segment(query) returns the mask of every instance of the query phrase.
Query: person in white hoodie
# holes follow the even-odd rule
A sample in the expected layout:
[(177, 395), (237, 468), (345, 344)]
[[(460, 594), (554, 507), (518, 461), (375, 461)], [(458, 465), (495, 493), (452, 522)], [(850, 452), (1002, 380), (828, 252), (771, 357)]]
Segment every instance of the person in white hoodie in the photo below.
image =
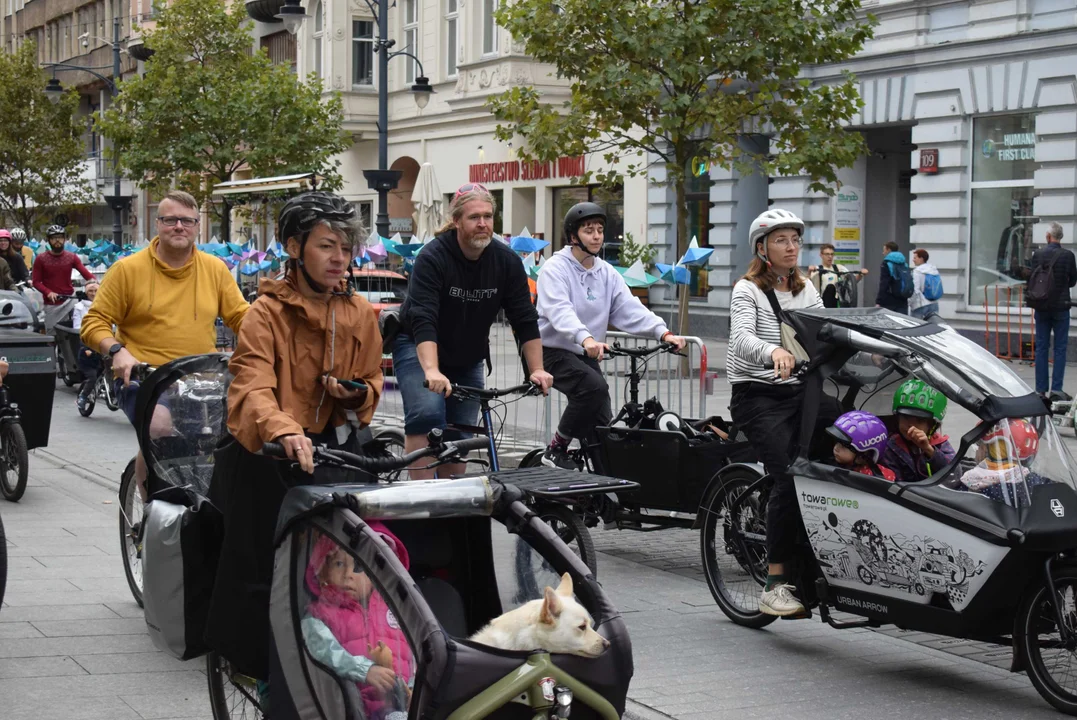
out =
[(545, 369), (554, 376), (553, 387), (566, 395), (568, 402), (554, 435), (542, 458), (543, 465), (578, 470), (566, 452), (573, 437), (588, 442), (595, 426), (608, 424), (613, 418), (607, 384), (598, 365), (608, 348), (604, 341), (610, 324), (622, 331), (671, 343), (681, 350), (686, 340), (670, 332), (661, 318), (647, 309), (630, 291), (623, 277), (599, 256), (604, 240), (605, 210), (595, 203), (585, 202), (571, 207), (564, 218), (564, 238), (567, 245), (546, 262), (538, 279), (536, 305)]
[(915, 249), (913, 253), (913, 270), (914, 292), (909, 301), (909, 309), (911, 316), (924, 319), (934, 313), (938, 313), (939, 309), (937, 299), (932, 300), (925, 297), (925, 286), (928, 276), (940, 277), (936, 267), (928, 262), (929, 254), (926, 249)]

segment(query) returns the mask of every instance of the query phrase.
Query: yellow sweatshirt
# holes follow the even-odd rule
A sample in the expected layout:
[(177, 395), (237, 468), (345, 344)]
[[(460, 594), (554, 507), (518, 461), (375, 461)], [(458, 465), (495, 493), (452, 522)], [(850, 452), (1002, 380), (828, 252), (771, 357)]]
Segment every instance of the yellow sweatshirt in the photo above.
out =
[(105, 275), (94, 302), (83, 319), (80, 335), (83, 343), (97, 351), (102, 340), (114, 335), (140, 361), (156, 366), (183, 356), (213, 352), (216, 348), (215, 320), (219, 316), (238, 335), (241, 322), (249, 307), (227, 267), (221, 259), (195, 249), (189, 262), (179, 268), (171, 268), (158, 259), (156, 251), (160, 240), (154, 238), (149, 247), (115, 263)]

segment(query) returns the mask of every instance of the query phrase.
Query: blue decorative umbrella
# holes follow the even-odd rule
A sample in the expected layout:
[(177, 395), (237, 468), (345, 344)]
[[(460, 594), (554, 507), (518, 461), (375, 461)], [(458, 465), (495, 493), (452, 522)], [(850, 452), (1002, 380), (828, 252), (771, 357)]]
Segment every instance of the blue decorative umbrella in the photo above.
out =
[(705, 265), (713, 251), (711, 248), (699, 248), (697, 239), (693, 237), (684, 255), (677, 264), (680, 265)]
[(656, 263), (656, 268), (660, 271), (661, 279), (671, 284), (680, 284), (687, 285), (691, 283), (690, 274), (688, 268), (682, 265), (671, 265), (660, 263)]

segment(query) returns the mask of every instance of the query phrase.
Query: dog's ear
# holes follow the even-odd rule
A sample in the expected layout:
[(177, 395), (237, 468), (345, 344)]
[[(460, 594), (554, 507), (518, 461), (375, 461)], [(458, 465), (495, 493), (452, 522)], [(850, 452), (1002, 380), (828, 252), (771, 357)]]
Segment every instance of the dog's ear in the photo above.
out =
[(570, 574), (566, 572), (562, 575), (560, 584), (556, 590), (556, 594), (565, 597), (572, 597), (574, 593), (573, 582)]
[(563, 607), (560, 599), (553, 589), (547, 586), (545, 589), (543, 601), (540, 613), (540, 621), (545, 624), (551, 625), (555, 624), (556, 620), (561, 614)]

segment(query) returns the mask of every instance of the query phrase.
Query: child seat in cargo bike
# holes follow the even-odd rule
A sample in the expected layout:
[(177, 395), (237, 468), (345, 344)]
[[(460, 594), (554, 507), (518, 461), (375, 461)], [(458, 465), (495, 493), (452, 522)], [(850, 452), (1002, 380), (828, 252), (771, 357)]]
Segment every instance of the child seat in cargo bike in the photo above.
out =
[[(533, 653), (498, 650), (466, 640), (492, 619), (528, 598), (526, 588), (556, 587), (561, 572), (572, 576), (576, 598), (592, 613), (597, 631), (611, 643), (598, 658), (552, 655), (551, 682), (573, 689), (572, 718), (620, 718), (633, 670), (630, 641), (623, 620), (580, 559), (519, 500), (521, 493), (510, 482), (512, 473), (494, 473), (487, 477), (361, 486), (305, 486), (289, 490), (280, 515), (270, 615), (280, 665), (296, 715), (303, 720), (396, 720), (404, 717), (454, 720), (488, 718), (531, 720), (536, 712), (513, 699), (537, 688), (542, 678), (533, 678), (526, 689), (506, 689), (507, 679), (519, 673)], [(541, 557), (524, 567), (517, 560), (519, 542)], [(372, 672), (392, 677), (392, 685), (372, 689)], [(371, 669), (373, 663), (392, 673)], [(537, 575), (521, 579), (522, 571)]]

